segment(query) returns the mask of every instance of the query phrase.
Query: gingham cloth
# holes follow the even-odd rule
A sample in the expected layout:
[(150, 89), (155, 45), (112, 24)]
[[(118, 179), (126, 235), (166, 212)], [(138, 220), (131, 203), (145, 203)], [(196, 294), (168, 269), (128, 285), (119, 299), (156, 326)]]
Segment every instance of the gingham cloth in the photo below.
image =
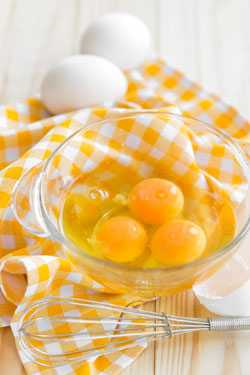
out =
[[(59, 115), (51, 118), (38, 98), (31, 98), (26, 101), (12, 106), (4, 106), (0, 108), (0, 166), (2, 170), (0, 174), (0, 246), (1, 264), (0, 281), (1, 285), (0, 302), (0, 320), (2, 327), (11, 324), (14, 335), (17, 335), (18, 321), (21, 313), (33, 301), (49, 295), (68, 297), (90, 297), (125, 305), (134, 304), (140, 302), (129, 296), (115, 294), (85, 274), (81, 273), (65, 258), (59, 245), (48, 240), (35, 238), (21, 227), (15, 219), (10, 206), (13, 189), (19, 178), (30, 168), (47, 159), (53, 150), (75, 130), (87, 123), (106, 118), (116, 117), (115, 109), (104, 107), (100, 108), (84, 109), (73, 114)], [(222, 129), (244, 145), (248, 143), (250, 124), (241, 117), (235, 109), (225, 104), (217, 97), (208, 93), (177, 71), (171, 68), (162, 59), (154, 59), (138, 69), (129, 71), (127, 75), (129, 86), (125, 100), (143, 108), (159, 108), (166, 107), (167, 103), (177, 104), (184, 114), (197, 118)], [(204, 170), (211, 174), (218, 182), (222, 181), (227, 182), (224, 186), (228, 196), (235, 205), (243, 199), (246, 188), (246, 180), (239, 170), (237, 163), (225, 145), (211, 143), (206, 147), (193, 139), (196, 153), (195, 158), (196, 162), (200, 161)], [(46, 369), (36, 365), (25, 357), (16, 342), (22, 360), (28, 373), (33, 374), (116, 374), (131, 363), (143, 349), (144, 344), (112, 355), (103, 356), (91, 361), (76, 365), (69, 364), (59, 368)], [(159, 135), (145, 128), (140, 136), (150, 146), (159, 140)], [(127, 137), (138, 130), (135, 126), (131, 134), (131, 124), (120, 124)], [(183, 175), (186, 179), (190, 173), (192, 179), (195, 166), (191, 163)], [(201, 181), (197, 173), (197, 182)]]

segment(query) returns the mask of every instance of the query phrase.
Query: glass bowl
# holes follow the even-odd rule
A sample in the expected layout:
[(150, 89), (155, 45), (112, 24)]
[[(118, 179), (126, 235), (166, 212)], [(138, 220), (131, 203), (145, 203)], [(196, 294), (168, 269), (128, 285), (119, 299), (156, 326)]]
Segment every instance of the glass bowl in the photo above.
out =
[[(160, 110), (124, 110), (117, 114), (116, 117), (89, 124), (78, 129), (62, 143), (57, 147), (48, 160), (31, 169), (28, 173), (24, 175), (17, 185), (13, 197), (13, 209), (17, 219), (26, 230), (39, 237), (46, 237), (61, 244), (67, 257), (81, 270), (97, 281), (116, 293), (132, 293), (142, 297), (152, 297), (173, 294), (182, 290), (190, 288), (195, 281), (208, 277), (226, 262), (225, 261), (235, 253), (248, 232), (250, 223), (249, 212), (249, 186), (246, 194), (246, 198), (237, 210), (238, 222), (237, 234), (231, 242), (211, 255), (181, 266), (152, 269), (144, 269), (134, 266), (118, 264), (92, 256), (79, 248), (65, 236), (62, 226), (60, 212), (65, 196), (76, 179), (83, 174), (95, 169), (98, 164), (104, 160), (106, 156), (118, 158), (120, 163), (125, 164), (131, 160), (132, 154), (126, 142), (129, 133), (132, 141), (133, 155), (135, 151), (141, 152), (138, 141), (129, 127), (130, 120), (140, 117), (144, 127), (155, 117), (160, 122), (168, 121), (175, 123), (181, 121), (196, 135), (205, 131), (219, 143), (226, 144), (234, 155), (244, 175), (248, 177), (248, 167), (246, 158), (242, 150), (229, 136), (207, 124), (198, 120)], [(124, 121), (124, 132), (119, 133), (114, 142), (110, 141), (112, 133), (116, 127), (117, 121)], [(140, 163), (144, 163), (151, 150), (148, 148), (143, 151), (146, 155), (139, 155)], [(82, 147), (89, 148), (89, 155), (84, 157), (80, 151)], [(98, 134), (97, 138), (93, 140), (92, 134)], [(92, 147), (94, 142), (95, 149), (94, 153)]]

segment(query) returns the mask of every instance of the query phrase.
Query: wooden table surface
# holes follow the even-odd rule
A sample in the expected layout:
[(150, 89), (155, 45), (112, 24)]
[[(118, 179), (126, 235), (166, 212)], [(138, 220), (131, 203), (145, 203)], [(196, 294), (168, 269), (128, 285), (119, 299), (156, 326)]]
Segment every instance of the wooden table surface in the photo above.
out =
[[(200, 82), (211, 91), (216, 92), (238, 108), (244, 116), (250, 116), (250, 33), (249, 24), (250, 0), (94, 0), (0, 0), (0, 103), (12, 102), (38, 92), (41, 79), (47, 69), (62, 57), (76, 53), (80, 34), (87, 24), (99, 14), (109, 11), (128, 11), (141, 17), (151, 28), (157, 49), (167, 57), (169, 63), (185, 72), (188, 76)], [(153, 344), (123, 375), (250, 375), (250, 337), (240, 334), (199, 334)], [(0, 372), (4, 375), (18, 375), (24, 373), (15, 350), (14, 343), (9, 328), (0, 330)], [(191, 291), (183, 294), (162, 300), (152, 305), (152, 309), (183, 314), (206, 314), (205, 310), (195, 301)]]

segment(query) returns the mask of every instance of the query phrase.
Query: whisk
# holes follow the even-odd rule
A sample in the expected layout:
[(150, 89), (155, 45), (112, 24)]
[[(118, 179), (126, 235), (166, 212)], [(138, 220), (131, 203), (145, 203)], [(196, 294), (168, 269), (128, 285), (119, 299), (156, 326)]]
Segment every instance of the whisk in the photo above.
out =
[(51, 297), (35, 302), (23, 311), (18, 323), (17, 336), (17, 341), (24, 355), (30, 360), (37, 364), (48, 367), (84, 361), (102, 355), (110, 354), (120, 350), (132, 348), (138, 346), (146, 346), (148, 342), (159, 338), (170, 337), (200, 331), (217, 331), (250, 330), (250, 317), (214, 318), (198, 318), (184, 317), (153, 312), (131, 307), (123, 307), (113, 304), (84, 299)]

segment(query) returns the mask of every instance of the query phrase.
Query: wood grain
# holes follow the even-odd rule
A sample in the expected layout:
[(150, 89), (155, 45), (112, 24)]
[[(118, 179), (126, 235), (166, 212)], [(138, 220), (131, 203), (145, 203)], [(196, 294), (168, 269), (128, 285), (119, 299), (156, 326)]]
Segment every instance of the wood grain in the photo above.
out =
[[(199, 81), (211, 91), (216, 92), (238, 108), (246, 116), (250, 116), (250, 68), (250, 43), (249, 20), (250, 4), (249, 0), (135, 0), (0, 0), (0, 102), (5, 103), (21, 99), (38, 92), (41, 80), (46, 70), (61, 58), (76, 52), (81, 31), (98, 15), (110, 11), (128, 11), (142, 18), (150, 28), (158, 51), (165, 56), (171, 64), (185, 72), (191, 78)], [(246, 335), (201, 334), (163, 341), (152, 345), (124, 374), (131, 375), (249, 375), (250, 338)], [(0, 329), (0, 370), (2, 375), (18, 375), (24, 373), (20, 364), (10, 329)], [(157, 310), (180, 314), (203, 315), (208, 313), (194, 300), (191, 291), (174, 297), (163, 299), (154, 306)]]

